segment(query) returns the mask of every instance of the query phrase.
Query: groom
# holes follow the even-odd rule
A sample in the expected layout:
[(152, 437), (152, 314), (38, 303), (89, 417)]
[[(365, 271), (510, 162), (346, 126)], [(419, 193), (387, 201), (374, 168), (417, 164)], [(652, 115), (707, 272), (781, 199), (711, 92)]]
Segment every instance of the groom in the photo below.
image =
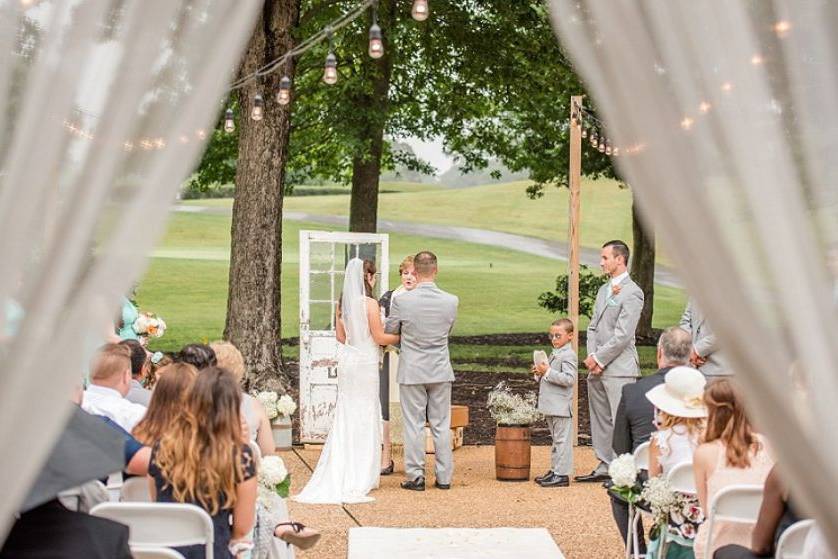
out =
[(434, 282), (437, 274), (437, 258), (432, 252), (424, 251), (414, 256), (414, 267), (417, 279), (416, 288), (393, 298), (385, 330), (389, 333), (401, 333), (401, 346), (397, 378), (400, 388), (401, 406), (404, 424), (404, 448), (406, 479), (400, 486), (405, 489), (419, 491), (425, 490), (425, 435), (424, 428), (426, 419), (433, 435), (435, 452), (435, 488), (450, 489), (453, 472), (453, 460), (450, 425), (451, 392), (454, 376), (449, 355), (448, 338), (456, 318), (458, 298), (438, 288)]

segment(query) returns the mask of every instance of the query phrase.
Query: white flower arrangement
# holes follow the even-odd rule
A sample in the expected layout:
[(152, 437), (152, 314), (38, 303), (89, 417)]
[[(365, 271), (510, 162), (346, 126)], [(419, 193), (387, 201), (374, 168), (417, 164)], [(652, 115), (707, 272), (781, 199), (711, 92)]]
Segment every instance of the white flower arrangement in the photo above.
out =
[(503, 426), (528, 426), (538, 420), (542, 415), (537, 409), (537, 397), (534, 392), (530, 392), (523, 396), (511, 392), (505, 382), (501, 382), (489, 393), (487, 404), (490, 414), (497, 424)]
[(276, 494), (284, 498), (288, 498), (290, 487), (290, 475), (283, 461), (279, 456), (274, 455), (270, 455), (263, 458), (259, 466), (258, 478), (260, 498), (265, 506), (270, 508), (270, 499), (268, 498), (270, 494)]
[(267, 412), (268, 418), (272, 420), (278, 417), (289, 417), (297, 410), (297, 405), (290, 395), (286, 394), (280, 397), (273, 391), (264, 391), (256, 393), (255, 397), (263, 406)]
[(134, 331), (140, 336), (159, 338), (163, 336), (166, 330), (167, 326), (165, 322), (162, 318), (156, 316), (152, 313), (146, 313), (139, 314), (139, 316), (132, 325)]
[(621, 455), (613, 460), (609, 466), (608, 472), (615, 487), (626, 488), (632, 488), (636, 484), (638, 471), (633, 455), (627, 453)]

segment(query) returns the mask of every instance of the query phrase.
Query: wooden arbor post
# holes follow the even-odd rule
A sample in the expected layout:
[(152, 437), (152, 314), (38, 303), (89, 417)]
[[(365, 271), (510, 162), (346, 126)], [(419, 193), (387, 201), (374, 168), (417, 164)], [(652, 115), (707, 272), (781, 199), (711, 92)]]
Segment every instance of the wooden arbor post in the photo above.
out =
[[(568, 181), (570, 193), (569, 200), (569, 220), (568, 293), (568, 315), (574, 326), (573, 348), (578, 357), (579, 323), (579, 280), (580, 274), (579, 245), (580, 205), (581, 173), (581, 109), (584, 96), (572, 96), (570, 106), (570, 127), (569, 170)], [(574, 443), (578, 443), (578, 396), (579, 390), (578, 383), (574, 386), (573, 421), (573, 437)]]

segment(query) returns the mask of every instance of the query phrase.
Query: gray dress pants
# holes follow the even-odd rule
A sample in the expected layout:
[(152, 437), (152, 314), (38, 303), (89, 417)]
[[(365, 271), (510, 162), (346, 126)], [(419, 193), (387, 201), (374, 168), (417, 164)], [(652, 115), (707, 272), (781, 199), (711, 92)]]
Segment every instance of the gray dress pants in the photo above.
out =
[(404, 427), (404, 453), (406, 478), (410, 480), (425, 476), (425, 434), (424, 427), (427, 419), (434, 441), (436, 482), (443, 484), (450, 484), (453, 476), (453, 458), (450, 423), (451, 392), (452, 382), (423, 384), (399, 384)]

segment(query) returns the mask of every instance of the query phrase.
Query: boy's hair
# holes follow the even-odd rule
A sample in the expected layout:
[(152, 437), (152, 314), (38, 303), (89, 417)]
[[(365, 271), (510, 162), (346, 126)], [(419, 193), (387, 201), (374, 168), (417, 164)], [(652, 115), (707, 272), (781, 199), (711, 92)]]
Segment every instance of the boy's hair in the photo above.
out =
[(573, 334), (574, 330), (574, 326), (571, 320), (567, 318), (562, 318), (556, 320), (552, 322), (551, 326), (557, 326), (563, 329), (567, 333)]
[(90, 376), (93, 381), (103, 381), (111, 379), (115, 376), (123, 373), (131, 368), (131, 354), (130, 350), (127, 346), (116, 343), (109, 343), (99, 349), (93, 359)]

